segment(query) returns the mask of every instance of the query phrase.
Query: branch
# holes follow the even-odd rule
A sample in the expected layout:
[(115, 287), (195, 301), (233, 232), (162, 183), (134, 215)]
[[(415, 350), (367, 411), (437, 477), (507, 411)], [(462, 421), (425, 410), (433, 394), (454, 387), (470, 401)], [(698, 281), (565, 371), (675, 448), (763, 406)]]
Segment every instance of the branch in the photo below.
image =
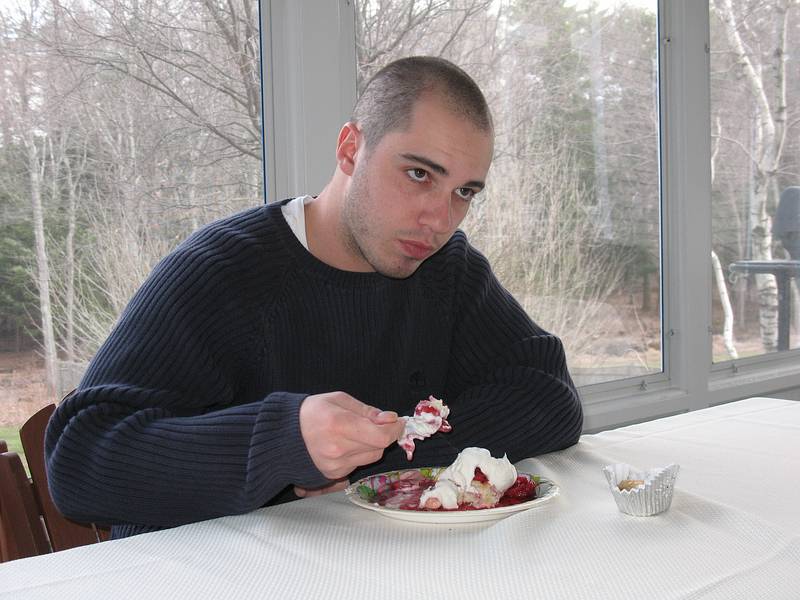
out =
[(743, 41), (738, 29), (731, 0), (714, 0), (714, 5), (723, 24), (727, 36), (751, 90), (760, 109), (760, 119), (766, 130), (768, 143), (774, 143), (775, 131), (772, 113), (763, 84), (744, 46)]

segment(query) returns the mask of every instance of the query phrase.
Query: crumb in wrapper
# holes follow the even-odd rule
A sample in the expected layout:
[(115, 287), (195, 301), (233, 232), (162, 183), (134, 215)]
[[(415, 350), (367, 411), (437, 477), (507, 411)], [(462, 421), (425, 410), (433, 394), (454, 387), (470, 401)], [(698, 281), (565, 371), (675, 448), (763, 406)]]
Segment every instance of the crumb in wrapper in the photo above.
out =
[(644, 480), (634, 479), (626, 479), (619, 482), (617, 486), (620, 491), (627, 490), (631, 490), (639, 487), (644, 485)]
[(676, 480), (680, 468), (678, 464), (672, 463), (662, 467), (652, 467), (644, 469), (640, 469), (624, 463), (605, 465), (602, 469), (615, 502), (620, 511), (629, 515), (640, 517), (645, 517), (657, 515), (669, 509), (671, 504)]

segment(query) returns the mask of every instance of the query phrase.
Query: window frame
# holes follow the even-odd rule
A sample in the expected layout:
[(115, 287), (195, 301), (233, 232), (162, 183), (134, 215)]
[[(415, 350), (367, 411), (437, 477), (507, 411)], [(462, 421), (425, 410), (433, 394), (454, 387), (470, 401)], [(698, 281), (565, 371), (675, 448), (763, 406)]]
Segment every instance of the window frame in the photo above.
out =
[[(800, 399), (800, 351), (795, 350), (732, 361), (712, 363), (711, 303), (713, 291), (710, 255), (712, 231), (710, 158), (711, 154), (709, 31), (710, 13), (708, 1), (688, 0), (659, 0), (659, 67), (661, 124), (662, 336), (663, 372), (650, 375), (589, 385), (580, 388), (585, 414), (585, 431), (590, 432), (760, 395)], [(266, 202), (321, 190), (335, 167), (334, 150), (339, 128), (347, 120), (356, 95), (355, 12), (352, 0), (261, 0)]]
[(260, 0), (262, 52), (262, 90), (264, 137), (265, 201), (269, 202), (321, 190), (333, 172), (335, 144), (341, 126), (349, 117), (356, 95), (355, 14), (351, 0)]

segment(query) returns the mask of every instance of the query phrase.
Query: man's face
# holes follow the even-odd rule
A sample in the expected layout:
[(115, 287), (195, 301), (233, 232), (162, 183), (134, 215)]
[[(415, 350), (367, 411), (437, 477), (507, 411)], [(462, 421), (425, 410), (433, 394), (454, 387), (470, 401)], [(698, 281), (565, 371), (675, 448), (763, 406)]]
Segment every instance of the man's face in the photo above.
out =
[(344, 199), (341, 236), (349, 254), (357, 268), (376, 271), (390, 277), (403, 278), (412, 275), (422, 262), (437, 251), (447, 242), (466, 215), (472, 196), (482, 189), (492, 159), (492, 133), (479, 129), (466, 119), (455, 114), (437, 97), (423, 97), (415, 104), (409, 129), (388, 132), (372, 149), (367, 150), (363, 136), (356, 128), (352, 133), (355, 138), (355, 161)]

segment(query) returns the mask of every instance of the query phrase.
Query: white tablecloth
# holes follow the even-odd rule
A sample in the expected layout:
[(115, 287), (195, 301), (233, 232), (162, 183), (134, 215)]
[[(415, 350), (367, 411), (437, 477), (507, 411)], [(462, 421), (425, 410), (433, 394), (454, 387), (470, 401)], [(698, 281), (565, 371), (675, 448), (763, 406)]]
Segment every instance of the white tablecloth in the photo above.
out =
[[(255, 512), (0, 565), (0, 599), (179, 598), (285, 598), (512, 599), (521, 598), (572, 599), (637, 598), (682, 599), (800, 599), (800, 402), (757, 398), (584, 437), (574, 448), (518, 463), (521, 470), (548, 476), (561, 486), (561, 494), (549, 503), (496, 522), (449, 526), (399, 522), (352, 505), (342, 493), (308, 499)], [(656, 517), (631, 517), (618, 512), (601, 471), (602, 464), (625, 462), (643, 467), (679, 462), (681, 466), (671, 510)]]

